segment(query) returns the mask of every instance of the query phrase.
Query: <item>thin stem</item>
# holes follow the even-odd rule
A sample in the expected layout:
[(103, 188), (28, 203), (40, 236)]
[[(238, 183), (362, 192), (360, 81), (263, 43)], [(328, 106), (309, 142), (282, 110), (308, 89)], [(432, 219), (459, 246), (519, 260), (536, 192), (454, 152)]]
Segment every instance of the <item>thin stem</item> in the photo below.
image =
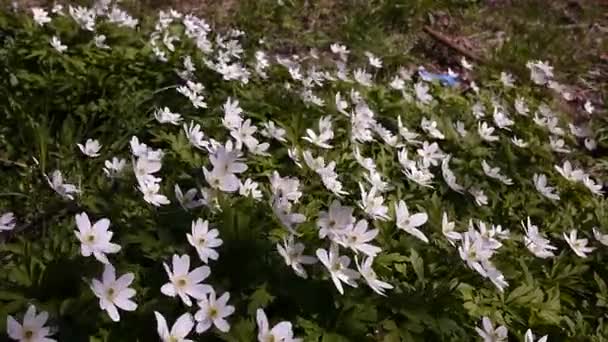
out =
[(19, 167), (27, 169), (28, 167), (26, 164), (19, 162), (8, 160), (9, 159), (0, 158), (0, 162), (10, 165), (15, 166), (19, 166)]

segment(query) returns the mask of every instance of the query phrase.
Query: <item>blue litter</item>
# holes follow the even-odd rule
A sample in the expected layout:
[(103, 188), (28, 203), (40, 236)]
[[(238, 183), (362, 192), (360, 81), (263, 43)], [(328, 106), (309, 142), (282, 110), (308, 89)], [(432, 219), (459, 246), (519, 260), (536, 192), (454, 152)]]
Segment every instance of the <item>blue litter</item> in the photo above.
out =
[(419, 70), (419, 75), (425, 80), (439, 80), (442, 85), (452, 87), (459, 85), (458, 75), (454, 76), (446, 73), (442, 74), (437, 74), (428, 72), (424, 70)]

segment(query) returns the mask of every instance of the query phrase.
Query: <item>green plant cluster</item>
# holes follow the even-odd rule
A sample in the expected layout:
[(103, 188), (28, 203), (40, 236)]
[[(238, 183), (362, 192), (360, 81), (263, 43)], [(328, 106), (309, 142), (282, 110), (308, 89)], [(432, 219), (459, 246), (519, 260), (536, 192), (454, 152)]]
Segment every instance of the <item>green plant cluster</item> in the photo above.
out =
[[(567, 160), (590, 173), (594, 179), (606, 179), (607, 163), (596, 156), (608, 147), (606, 124), (595, 118), (590, 124), (598, 144), (595, 156), (568, 130), (569, 117), (557, 114), (570, 154), (555, 153), (549, 142), (551, 134), (533, 121), (534, 114), (548, 99), (546, 90), (520, 79), (514, 88), (504, 87), (497, 78), (476, 80), (481, 87), (479, 93), (429, 82), (432, 101), (425, 105), (416, 100), (413, 80), (404, 80), (407, 95), (388, 86), (399, 66), (388, 64), (375, 73), (372, 86), (339, 80), (327, 81), (314, 88), (314, 94), (325, 102), (323, 107), (302, 100), (300, 83), (294, 80), (288, 69), (272, 60), (265, 79), (252, 71), (247, 83), (226, 80), (204, 62), (208, 57), (184, 36), (184, 28), (176, 22), (166, 30), (180, 37), (165, 63), (155, 56), (150, 39), (155, 17), (132, 29), (99, 20), (93, 33), (82, 29), (69, 15), (57, 15), (45, 26), (36, 25), (29, 13), (0, 12), (0, 214), (13, 211), (18, 223), (12, 231), (0, 231), (0, 339), (6, 339), (6, 316), (21, 317), (31, 303), (47, 313), (57, 341), (158, 341), (154, 311), (160, 312), (171, 322), (186, 311), (195, 312), (178, 299), (166, 296), (159, 291), (168, 280), (163, 263), (170, 263), (171, 256), (187, 254), (200, 265), (196, 252), (186, 239), (194, 219), (203, 218), (218, 230), (223, 243), (218, 249), (219, 260), (210, 261), (211, 275), (206, 281), (219, 293), (228, 291), (236, 313), (227, 318), (232, 328), (226, 333), (213, 329), (189, 337), (198, 341), (253, 341), (257, 339), (256, 310), (263, 307), (271, 322), (291, 321), (295, 335), (307, 341), (465, 341), (479, 339), (476, 329), (484, 316), (508, 328), (510, 340), (522, 340), (527, 328), (554, 341), (603, 341), (607, 339), (608, 273), (604, 263), (608, 247), (595, 239), (591, 229), (608, 234), (608, 203), (603, 195), (593, 195), (582, 183), (565, 180), (554, 168)], [(296, 239), (306, 245), (305, 255), (314, 255), (318, 248), (329, 249), (329, 241), (319, 238), (317, 219), (336, 200), (355, 209), (356, 218), (367, 217), (357, 205), (365, 173), (352, 154), (356, 145), (364, 156), (371, 157), (392, 189), (383, 195), (391, 217), (395, 216), (394, 204), (403, 199), (412, 213), (427, 212), (429, 221), (420, 228), (430, 240), (428, 244), (397, 228), (394, 220), (368, 220), (370, 227), (379, 230), (373, 244), (381, 248), (372, 265), (378, 277), (394, 286), (381, 297), (360, 281), (358, 288), (346, 287), (343, 296), (336, 289), (322, 263), (306, 266), (308, 279), (298, 277), (275, 249), (290, 234), (274, 213), (269, 178), (274, 172), (299, 179), (302, 196), (293, 208), (307, 217), (297, 228)], [(227, 98), (238, 99), (244, 117), (259, 126), (270, 120), (286, 130), (286, 143), (269, 139), (268, 155), (245, 154), (246, 171), (241, 176), (257, 181), (263, 197), (259, 199), (214, 190), (213, 204), (185, 210), (173, 196), (175, 184), (184, 189), (210, 187), (201, 168), (210, 166), (210, 152), (192, 147), (181, 126), (161, 124), (153, 117), (158, 108), (168, 107), (183, 117), (183, 123), (197, 122), (206, 136), (222, 143), (232, 138), (222, 123), (225, 102)], [(419, 146), (392, 147), (379, 137), (368, 143), (357, 143), (351, 137), (351, 120), (335, 107), (336, 92), (347, 98), (356, 89), (374, 112), (376, 120), (398, 137), (399, 119), (422, 140), (436, 141), (419, 128), (422, 118), (434, 120), (446, 139), (436, 140), (444, 153), (451, 155), (450, 166), (461, 185), (485, 190), (487, 205), (478, 205), (470, 194), (453, 192), (443, 179), (440, 165), (431, 167), (434, 187), (423, 187), (404, 176), (397, 153), (404, 148), (413, 159)], [(102, 309), (89, 284), (102, 275), (103, 263), (81, 254), (74, 215), (85, 211), (93, 222), (107, 217), (121, 252), (107, 255), (119, 274), (134, 273), (136, 312), (121, 311), (121, 320), (114, 323)], [(502, 291), (469, 267), (442, 233), (442, 217), (445, 212), (460, 233), (469, 230), (469, 221), (500, 225), (511, 232), (492, 260), (509, 285)], [(163, 151), (161, 191), (172, 203), (157, 207), (144, 201), (132, 170), (131, 137)], [(485, 142), (477, 133), (479, 123), (470, 109), (478, 102), (484, 105), (491, 124), (492, 103), (503, 102), (515, 123), (509, 130), (497, 129), (498, 142)], [(327, 190), (321, 178), (300, 157), (300, 168), (287, 153), (292, 147), (335, 162), (337, 175), (348, 195), (338, 196)], [(196, 67), (193, 78), (204, 85), (206, 108), (196, 108), (175, 88), (186, 84), (178, 74), (185, 56), (190, 56)], [(557, 249), (553, 258), (539, 259), (526, 248), (522, 224), (529, 217)], [(333, 121), (332, 149), (322, 149), (302, 139), (308, 128), (317, 131), (319, 118), (330, 115)], [(47, 179), (55, 169), (81, 190), (72, 201), (61, 197), (50, 187)], [(562, 235), (575, 228), (595, 249), (584, 258), (577, 256)], [(549, 200), (535, 189), (533, 174), (545, 174), (560, 193), (560, 201)], [(104, 162), (116, 156), (128, 160), (123, 177), (110, 178), (103, 172)], [(242, 63), (253, 71), (258, 43), (244, 37)], [(513, 186), (485, 176), (481, 166), (483, 159), (511, 178)], [(99, 157), (89, 158), (76, 147), (91, 137), (103, 144)], [(312, 67), (335, 72), (333, 64), (308, 58), (301, 61), (304, 74)], [(529, 116), (516, 115), (512, 103), (521, 96), (531, 108)], [(56, 35), (69, 48), (61, 54), (48, 43)], [(104, 33), (109, 49), (100, 49), (92, 39)], [(463, 137), (455, 130), (454, 122), (461, 121), (469, 133)], [(529, 144), (521, 149), (511, 142), (515, 135)], [(350, 51), (365, 61), (364, 51)], [(354, 254), (342, 249), (355, 265)], [(348, 65), (349, 71), (366, 65)]]

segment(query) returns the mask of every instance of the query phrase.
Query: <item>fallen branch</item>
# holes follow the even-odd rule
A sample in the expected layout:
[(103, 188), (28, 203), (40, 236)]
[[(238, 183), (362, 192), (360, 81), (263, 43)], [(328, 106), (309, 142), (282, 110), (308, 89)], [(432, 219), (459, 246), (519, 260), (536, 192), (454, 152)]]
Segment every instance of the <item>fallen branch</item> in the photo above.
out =
[(423, 30), (432, 37), (436, 40), (444, 44), (468, 58), (477, 62), (482, 63), (484, 62), (483, 58), (482, 58), (471, 52), (456, 44), (450, 39), (444, 35), (434, 30), (428, 26), (424, 26)]

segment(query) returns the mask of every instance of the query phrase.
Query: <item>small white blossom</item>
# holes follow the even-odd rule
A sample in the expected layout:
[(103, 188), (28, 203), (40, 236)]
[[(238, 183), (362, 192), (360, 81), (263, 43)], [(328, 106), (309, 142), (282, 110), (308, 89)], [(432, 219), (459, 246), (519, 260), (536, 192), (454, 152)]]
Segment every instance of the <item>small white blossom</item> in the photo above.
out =
[(81, 254), (86, 257), (92, 255), (99, 261), (105, 264), (109, 263), (106, 254), (112, 254), (117, 253), (121, 250), (121, 246), (110, 242), (113, 236), (113, 232), (109, 230), (110, 222), (106, 217), (99, 220), (92, 225), (87, 214), (83, 212), (75, 216), (77, 228), (75, 234), (81, 244)]
[(95, 157), (99, 156), (99, 150), (100, 152), (102, 146), (99, 142), (99, 141), (91, 139), (87, 139), (84, 145), (83, 145), (79, 143), (77, 145), (79, 149), (80, 149), (82, 153), (89, 157)]
[(161, 292), (167, 296), (172, 297), (179, 296), (185, 305), (189, 306), (193, 305), (190, 297), (200, 300), (213, 289), (210, 285), (200, 283), (210, 275), (210, 268), (207, 266), (201, 266), (190, 271), (190, 257), (186, 254), (181, 256), (174, 254), (172, 258), (172, 270), (165, 262), (163, 265), (169, 278), (169, 283), (164, 284), (161, 288)]
[(395, 204), (395, 208), (396, 222), (397, 228), (404, 230), (406, 232), (427, 243), (429, 242), (428, 238), (425, 235), (418, 227), (419, 227), (426, 223), (428, 219), (428, 215), (424, 212), (414, 214), (410, 215), (406, 204), (403, 200), (399, 200), (399, 202)]
[(117, 307), (126, 311), (135, 311), (138, 305), (130, 299), (136, 295), (136, 291), (129, 287), (134, 279), (134, 273), (127, 273), (121, 276), (117, 280), (115, 269), (111, 264), (105, 264), (101, 280), (93, 279), (91, 284), (91, 288), (94, 293), (99, 299), (99, 304), (101, 309), (105, 310), (114, 322), (120, 321), (120, 316)]
[(11, 212), (7, 212), (1, 215), (0, 216), (0, 232), (5, 231), (10, 231), (14, 229), (16, 225), (16, 220), (14, 214)]
[(588, 245), (588, 239), (584, 238), (580, 239), (577, 238), (577, 231), (578, 230), (574, 229), (569, 232), (569, 234), (563, 233), (564, 238), (568, 244), (575, 254), (582, 258), (587, 258), (587, 253), (591, 253), (595, 248), (586, 246)]
[(37, 7), (35, 7), (31, 8), (33, 19), (39, 26), (43, 26), (48, 23), (51, 22), (51, 18), (48, 16), (48, 12), (44, 9)]
[(219, 256), (218, 252), (215, 249), (223, 244), (222, 239), (218, 238), (220, 232), (216, 229), (209, 229), (209, 222), (206, 220), (202, 220), (200, 218), (192, 222), (191, 229), (191, 234), (187, 232), (186, 236), (188, 241), (196, 250), (202, 262), (206, 264), (211, 260), (218, 260)]
[(21, 324), (10, 315), (7, 316), (6, 332), (11, 339), (21, 342), (56, 342), (56, 340), (48, 337), (48, 336), (53, 335), (50, 328), (45, 326), (48, 319), (48, 313), (45, 311), (41, 311), (37, 315), (35, 305), (30, 305), (25, 314), (23, 320), (23, 324)]
[(488, 317), (484, 316), (482, 320), (482, 328), (474, 327), (479, 336), (483, 338), (483, 342), (502, 342), (507, 341), (508, 335), (508, 331), (506, 327), (501, 325), (495, 328), (493, 324)]
[(228, 305), (228, 301), (230, 298), (230, 294), (226, 292), (218, 298), (216, 298), (216, 292), (212, 289), (209, 294), (205, 296), (202, 300), (198, 302), (200, 309), (195, 313), (194, 317), (197, 322), (196, 328), (196, 332), (200, 334), (208, 330), (211, 326), (215, 326), (220, 331), (224, 333), (228, 332), (230, 329), (230, 325), (225, 318), (233, 314), (235, 310), (234, 306)]
[(173, 125), (179, 125), (182, 120), (182, 118), (180, 114), (171, 112), (171, 110), (167, 107), (162, 107), (164, 108), (159, 108), (155, 110), (154, 115), (155, 118), (160, 124), (169, 123)]
[(283, 258), (287, 266), (290, 266), (295, 272), (299, 276), (305, 279), (308, 277), (307, 273), (303, 266), (304, 265), (309, 265), (314, 264), (318, 261), (315, 257), (306, 255), (303, 254), (305, 247), (304, 243), (296, 243), (292, 234), (287, 239), (283, 238), (283, 245), (277, 243), (276, 247), (278, 252)]
[(533, 177), (534, 184), (537, 191), (547, 198), (556, 201), (560, 200), (560, 197), (555, 188), (547, 185), (547, 179), (546, 175), (542, 174), (534, 174)]
[(56, 36), (53, 36), (50, 41), (50, 45), (57, 51), (60, 53), (66, 52), (68, 48), (67, 45), (62, 44), (61, 40)]
[(332, 243), (329, 250), (326, 250), (321, 248), (317, 249), (316, 253), (317, 257), (327, 269), (335, 286), (340, 294), (344, 293), (342, 282), (352, 287), (358, 287), (356, 280), (360, 278), (360, 274), (356, 271), (348, 267), (350, 266), (351, 261), (349, 257), (344, 255), (340, 256), (339, 253), (339, 248), (337, 244)]

